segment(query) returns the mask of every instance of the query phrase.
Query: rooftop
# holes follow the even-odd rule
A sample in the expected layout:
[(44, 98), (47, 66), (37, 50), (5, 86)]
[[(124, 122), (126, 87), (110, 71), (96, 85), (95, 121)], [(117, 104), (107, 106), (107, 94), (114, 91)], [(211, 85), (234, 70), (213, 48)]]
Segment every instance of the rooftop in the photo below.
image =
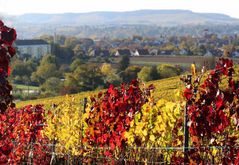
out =
[(17, 40), (16, 39), (15, 44), (19, 46), (20, 45), (47, 45), (49, 44), (45, 41), (40, 39), (35, 39), (31, 40)]

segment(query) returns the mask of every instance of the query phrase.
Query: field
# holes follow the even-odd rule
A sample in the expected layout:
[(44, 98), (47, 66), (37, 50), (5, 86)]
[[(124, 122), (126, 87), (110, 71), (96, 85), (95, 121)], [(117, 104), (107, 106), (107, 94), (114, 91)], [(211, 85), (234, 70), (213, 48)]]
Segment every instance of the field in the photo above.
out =
[(29, 90), (27, 89), (32, 90), (39, 90), (39, 87), (35, 86), (30, 86), (18, 84), (13, 84), (12, 86), (14, 87), (12, 88), (24, 90)]
[[(207, 57), (197, 56), (140, 56), (136, 57), (136, 56), (130, 58), (131, 62), (131, 64), (142, 65), (156, 65), (164, 63), (176, 65), (180, 65), (184, 67), (189, 67), (195, 60), (195, 63), (199, 65), (203, 63), (203, 62), (208, 60), (208, 58)], [(234, 63), (238, 63), (239, 61), (239, 59), (237, 58), (235, 58), (233, 59)], [(117, 62), (121, 59), (118, 57), (115, 58), (115, 62)], [(216, 59), (217, 61), (217, 58)]]

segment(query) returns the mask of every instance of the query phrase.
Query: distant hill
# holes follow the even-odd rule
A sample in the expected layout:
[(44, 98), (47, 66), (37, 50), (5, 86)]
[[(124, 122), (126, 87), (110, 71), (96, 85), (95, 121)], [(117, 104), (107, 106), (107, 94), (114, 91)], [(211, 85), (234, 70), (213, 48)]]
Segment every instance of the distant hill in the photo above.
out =
[(158, 37), (162, 35), (200, 35), (204, 29), (208, 29), (211, 33), (216, 33), (220, 35), (224, 35), (228, 34), (233, 35), (239, 33), (238, 24), (239, 26), (239, 19), (233, 18), (227, 15), (212, 13), (197, 13), (187, 10), (137, 10), (139, 11), (119, 12), (101, 12), (79, 13), (49, 14), (26, 14), (18, 16), (0, 16), (7, 25), (14, 27), (17, 29), (18, 38), (25, 39), (37, 37), (44, 35), (51, 35), (56, 34), (81, 37), (88, 37), (93, 38), (97, 37), (128, 38), (135, 34), (150, 37)]
[(119, 12), (100, 12), (78, 13), (51, 14), (26, 14), (15, 17), (15, 23), (18, 24), (26, 23), (31, 24), (51, 24), (72, 25), (76, 26), (83, 25), (96, 25), (105, 24), (103, 25), (126, 24), (128, 25), (133, 24), (153, 25), (168, 26), (172, 26), (192, 24), (205, 24), (209, 23), (218, 24), (230, 24), (239, 23), (239, 20), (223, 14), (207, 13), (197, 13), (187, 10), (137, 10), (139, 11)]

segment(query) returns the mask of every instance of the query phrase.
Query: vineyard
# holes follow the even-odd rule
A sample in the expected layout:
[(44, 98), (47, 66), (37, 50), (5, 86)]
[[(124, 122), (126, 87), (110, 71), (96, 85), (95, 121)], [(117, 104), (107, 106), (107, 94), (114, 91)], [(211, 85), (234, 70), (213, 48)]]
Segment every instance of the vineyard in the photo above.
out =
[(151, 82), (147, 84), (133, 79), (130, 84), (123, 84), (119, 87), (109, 86), (109, 88), (102, 91), (86, 92), (75, 95), (52, 98), (20, 103), (15, 107), (11, 93), (12, 88), (7, 79), (10, 73), (9, 63), (16, 50), (11, 46), (16, 38), (16, 31), (0, 22), (0, 93), (1, 97), (0, 104), (0, 164), (101, 164), (217, 164), (239, 164), (239, 144), (238, 140), (239, 132), (239, 80), (238, 69), (229, 58), (220, 58), (217, 62), (215, 69), (207, 72), (203, 71), (196, 76), (189, 75)]
[[(158, 98), (162, 98), (166, 99), (170, 101), (174, 101), (178, 99), (177, 98), (175, 95), (175, 93), (176, 93), (183, 90), (184, 85), (182, 81), (180, 81), (180, 77), (177, 76), (177, 77), (168, 78), (160, 80), (148, 82), (144, 85), (148, 85), (153, 84), (155, 88), (154, 92), (154, 96)], [(43, 104), (48, 107), (55, 103), (56, 104), (60, 103), (61, 102), (65, 99), (65, 96), (59, 96), (55, 97), (47, 98), (33, 100), (27, 101), (22, 101), (17, 103), (16, 106), (18, 107), (22, 107), (30, 104), (35, 105), (39, 104)], [(98, 89), (97, 91), (83, 92), (76, 94), (70, 95), (70, 96), (75, 98), (79, 103), (85, 98), (87, 98), (90, 96), (96, 95), (100, 92)], [(145, 84), (139, 84), (142, 86)]]

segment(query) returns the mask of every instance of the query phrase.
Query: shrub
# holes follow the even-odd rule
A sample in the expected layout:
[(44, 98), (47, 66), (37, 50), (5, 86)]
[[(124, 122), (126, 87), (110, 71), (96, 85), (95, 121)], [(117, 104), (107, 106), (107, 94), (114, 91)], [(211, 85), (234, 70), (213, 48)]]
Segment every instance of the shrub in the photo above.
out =
[(160, 64), (162, 65), (158, 65), (157, 68), (158, 73), (160, 78), (166, 78), (173, 77), (179, 75), (182, 71), (182, 69), (178, 67), (168, 64)]

